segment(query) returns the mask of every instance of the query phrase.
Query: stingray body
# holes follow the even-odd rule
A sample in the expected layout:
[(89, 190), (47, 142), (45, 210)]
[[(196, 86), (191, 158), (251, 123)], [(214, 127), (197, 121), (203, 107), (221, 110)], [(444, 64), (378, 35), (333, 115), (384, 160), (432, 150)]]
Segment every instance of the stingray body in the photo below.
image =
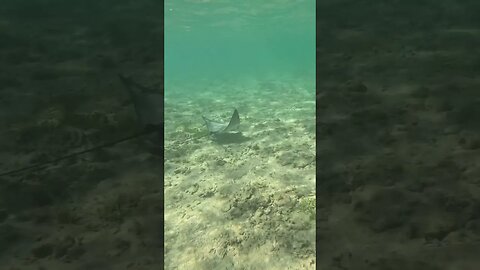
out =
[(238, 133), (238, 129), (240, 122), (239, 114), (236, 108), (234, 111), (229, 121), (230, 122), (220, 122), (211, 120), (204, 116), (202, 116), (203, 120), (204, 120), (208, 130), (209, 130), (209, 133), (213, 135), (217, 135), (227, 133)]
[(0, 177), (14, 174), (29, 170), (41, 169), (48, 165), (56, 163), (60, 161), (95, 151), (106, 147), (110, 147), (123, 142), (131, 140), (153, 133), (157, 133), (161, 136), (163, 136), (163, 126), (164, 118), (163, 112), (164, 104), (163, 95), (154, 89), (150, 89), (135, 82), (131, 79), (119, 74), (120, 79), (123, 83), (129, 93), (132, 102), (134, 106), (138, 121), (142, 125), (143, 130), (131, 135), (112, 141), (101, 144), (93, 147), (68, 154), (64, 156), (16, 169), (0, 173)]
[(164, 118), (164, 100), (163, 95), (159, 93), (153, 89), (145, 87), (122, 75), (118, 75), (125, 86), (129, 94), (135, 109), (136, 114), (139, 122), (145, 129), (159, 129), (163, 128)]

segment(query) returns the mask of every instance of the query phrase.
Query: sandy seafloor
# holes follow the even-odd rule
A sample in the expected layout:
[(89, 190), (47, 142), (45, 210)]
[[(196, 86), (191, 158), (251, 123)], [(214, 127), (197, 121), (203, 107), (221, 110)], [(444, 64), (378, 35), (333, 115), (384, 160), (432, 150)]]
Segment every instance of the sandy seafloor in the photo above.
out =
[[(138, 9), (124, 1), (83, 1), (77, 5), (70, 1), (4, 1), (0, 10), (0, 66), (0, 166), (2, 172), (38, 163), (130, 135), (138, 131), (134, 110), (117, 76), (119, 72), (131, 75), (141, 84), (161, 86), (163, 67), (162, 51), (157, 49), (163, 46), (162, 4), (149, 1), (135, 1)], [(55, 164), (38, 171), (27, 171), (14, 175), (0, 177), (0, 269), (10, 270), (49, 269), (73, 270), (96, 269), (162, 269), (162, 230), (163, 204), (161, 158), (158, 137), (153, 136), (131, 141)]]
[[(480, 43), (477, 1), (353, 1), (317, 0), (317, 85), (318, 191), (316, 265), (323, 269), (450, 269), (479, 270), (480, 230), (480, 159), (478, 77), (480, 57), (476, 49)], [(167, 97), (169, 109), (186, 122), (175, 134), (167, 134), (172, 141), (166, 143), (167, 170), (166, 190), (179, 191), (166, 194), (166, 263), (172, 266), (208, 265), (261, 265), (260, 254), (275, 255), (273, 264), (288, 263), (293, 267), (309, 264), (313, 248), (299, 243), (308, 235), (311, 241), (310, 220), (293, 225), (305, 216), (294, 212), (311, 193), (305, 182), (295, 192), (287, 189), (296, 181), (293, 172), (311, 173), (311, 164), (303, 169), (276, 155), (282, 151), (298, 156), (314, 152), (297, 152), (290, 146), (302, 144), (287, 133), (309, 134), (310, 116), (304, 111), (300, 123), (288, 122), (297, 110), (273, 109), (272, 99), (251, 99), (252, 104), (263, 102), (265, 107), (225, 102), (220, 94), (197, 104), (188, 98)], [(89, 6), (72, 9), (70, 5), (44, 5), (37, 1), (36, 5), (20, 5), (1, 17), (0, 131), (1, 169), (8, 170), (128, 135), (136, 130), (132, 107), (124, 105), (126, 95), (116, 76), (116, 72), (126, 72), (146, 85), (161, 84), (161, 18), (158, 14), (159, 6), (147, 1), (135, 1), (139, 6), (132, 12), (133, 4), (115, 8), (113, 2), (97, 1), (102, 6), (93, 12)], [(0, 179), (0, 264), (3, 269), (161, 269), (161, 220), (164, 194), (159, 186), (158, 146), (139, 139), (42, 170)], [(200, 115), (227, 117), (234, 106), (238, 106), (244, 131), (253, 139), (242, 144), (219, 147), (206, 138), (189, 141), (189, 135), (203, 132)], [(238, 175), (228, 175), (242, 170), (234, 163), (244, 159), (247, 167), (254, 163), (241, 155), (255, 155), (282, 169), (274, 179), (258, 167)], [(207, 219), (218, 220), (217, 229), (190, 230)], [(203, 168), (221, 179), (216, 189), (211, 177), (201, 178)], [(274, 218), (263, 221), (268, 215), (255, 216), (261, 206), (268, 209)], [(276, 209), (290, 209), (284, 222)], [(190, 215), (190, 220), (175, 215), (175, 211)], [(246, 183), (267, 180), (263, 185), (253, 186)], [(295, 238), (291, 228), (306, 233)], [(277, 234), (264, 232), (277, 227)], [(292, 144), (280, 146), (287, 138)], [(167, 118), (167, 129), (174, 122)], [(187, 166), (187, 162), (201, 167)]]
[[(299, 79), (282, 81), (281, 75), (270, 79), (254, 79), (232, 82), (218, 80), (201, 87), (197, 85), (186, 95), (181, 94), (185, 89), (173, 86), (166, 88), (165, 114), (165, 269), (315, 269), (315, 109), (313, 85)], [(241, 122), (240, 130), (246, 139), (233, 142), (215, 142), (209, 137), (201, 115), (220, 120), (229, 119), (235, 107), (239, 110)]]
[(480, 269), (480, 147), (479, 51), (475, 49), (480, 43), (479, 4), (474, 1), (373, 1), (347, 1), (325, 0), (317, 2), (317, 133), (318, 142), (317, 163), (317, 197), (318, 203), (317, 214), (317, 265), (322, 269), (403, 269), (454, 269), (471, 270)]
[[(1, 269), (158, 269), (163, 265), (161, 253), (163, 204), (161, 158), (158, 154), (160, 146), (152, 136), (135, 140), (46, 166), (40, 170), (22, 172), (15, 175), (1, 177), (0, 195), (0, 253)], [(97, 85), (94, 79), (81, 75), (77, 85), (71, 83), (76, 78), (69, 78), (66, 84), (71, 90), (66, 93), (64, 87), (57, 87), (62, 79), (57, 78), (47, 81), (23, 80), (21, 88), (3, 90), (2, 123), (1, 139), (2, 155), (0, 163), (3, 171), (15, 169), (47, 160), (136, 133), (136, 126), (133, 107), (122, 104), (128, 99), (113, 73)], [(42, 90), (49, 91), (51, 95), (48, 100), (43, 100)], [(35, 111), (25, 114), (23, 109)]]

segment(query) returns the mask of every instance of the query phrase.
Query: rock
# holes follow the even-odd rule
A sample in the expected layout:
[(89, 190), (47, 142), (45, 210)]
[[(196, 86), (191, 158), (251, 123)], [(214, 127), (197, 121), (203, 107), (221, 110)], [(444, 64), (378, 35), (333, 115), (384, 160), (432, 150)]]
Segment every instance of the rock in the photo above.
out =
[(81, 257), (86, 251), (84, 247), (80, 246), (76, 246), (69, 249), (69, 251), (67, 252), (67, 256), (70, 260), (71, 259), (75, 260)]
[(73, 237), (69, 236), (67, 236), (58, 243), (55, 248), (54, 254), (56, 258), (61, 258), (65, 256), (70, 248), (72, 248), (75, 244), (75, 240)]
[(193, 185), (188, 188), (185, 192), (185, 193), (189, 194), (193, 194), (192, 195), (196, 193), (198, 191), (199, 187), (199, 185), (195, 183)]
[(44, 258), (50, 256), (53, 252), (54, 248), (52, 244), (50, 243), (45, 243), (33, 248), (32, 251), (33, 256), (39, 259)]
[(454, 230), (455, 226), (455, 218), (446, 216), (444, 217), (433, 217), (426, 221), (422, 228), (421, 227), (423, 237), (428, 241), (436, 240), (440, 241), (444, 239), (448, 234)]
[(380, 232), (398, 227), (409, 222), (410, 216), (414, 205), (414, 201), (408, 194), (408, 193), (399, 188), (381, 188), (362, 199), (357, 199), (354, 205), (358, 220), (367, 223), (373, 231)]

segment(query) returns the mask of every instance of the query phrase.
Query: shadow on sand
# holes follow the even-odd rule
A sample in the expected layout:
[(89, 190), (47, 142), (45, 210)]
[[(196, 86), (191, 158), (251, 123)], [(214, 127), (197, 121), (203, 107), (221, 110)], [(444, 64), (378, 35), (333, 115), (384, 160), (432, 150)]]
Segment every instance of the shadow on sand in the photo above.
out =
[(245, 136), (240, 132), (236, 133), (224, 133), (216, 134), (212, 135), (213, 140), (217, 143), (222, 144), (236, 144), (245, 142), (251, 140), (251, 138)]

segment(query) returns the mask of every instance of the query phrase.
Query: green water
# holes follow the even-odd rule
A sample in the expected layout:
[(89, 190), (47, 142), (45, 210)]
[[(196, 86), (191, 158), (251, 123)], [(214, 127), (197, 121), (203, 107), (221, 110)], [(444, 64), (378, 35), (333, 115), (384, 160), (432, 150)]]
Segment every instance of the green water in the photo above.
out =
[(165, 84), (166, 94), (169, 95), (169, 86), (173, 83), (225, 79), (238, 79), (246, 77), (261, 78), (267, 76), (297, 77), (302, 76), (313, 82), (315, 74), (315, 0), (295, 1), (272, 0), (266, 1), (253, 0), (247, 1), (235, 1), (231, 0), (217, 1), (181, 1), (166, 0), (165, 5)]
[[(165, 4), (165, 269), (315, 269), (315, 16), (315, 1), (272, 1), (187, 1), (169, 0)], [(230, 136), (227, 141), (209, 137), (201, 115), (205, 115), (214, 120), (227, 121), (232, 114), (234, 107), (239, 111), (241, 136)]]

